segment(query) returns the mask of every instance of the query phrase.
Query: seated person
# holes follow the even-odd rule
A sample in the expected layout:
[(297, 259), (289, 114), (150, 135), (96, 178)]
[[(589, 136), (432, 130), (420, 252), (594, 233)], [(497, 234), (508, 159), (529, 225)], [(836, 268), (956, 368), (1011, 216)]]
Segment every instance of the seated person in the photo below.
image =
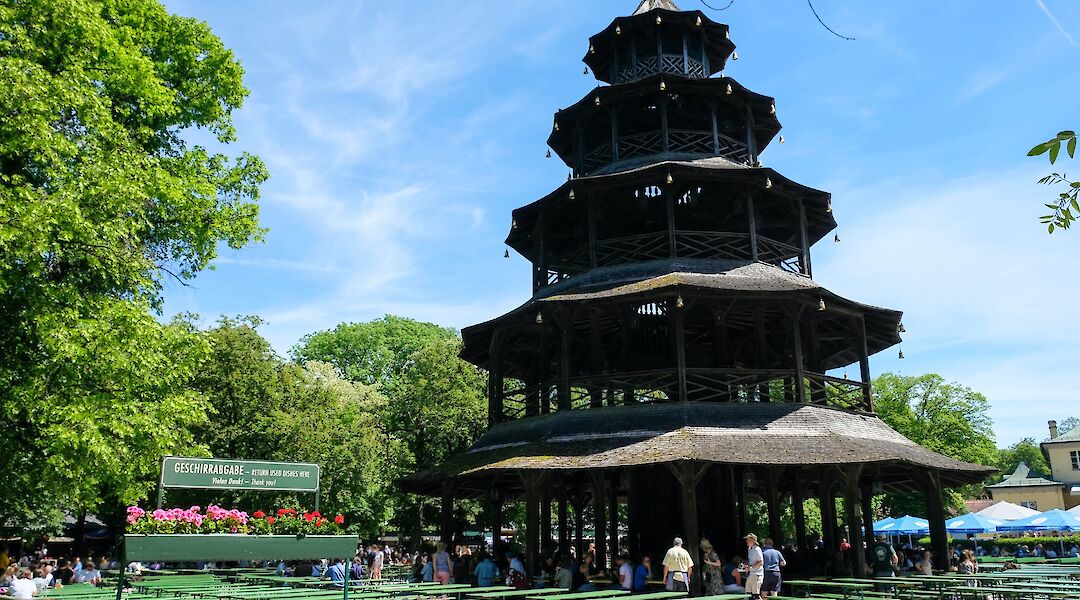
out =
[(722, 573), (723, 591), (726, 593), (745, 593), (745, 588), (742, 581), (742, 572), (739, 570), (743, 560), (740, 556), (733, 556), (729, 562), (722, 568)]

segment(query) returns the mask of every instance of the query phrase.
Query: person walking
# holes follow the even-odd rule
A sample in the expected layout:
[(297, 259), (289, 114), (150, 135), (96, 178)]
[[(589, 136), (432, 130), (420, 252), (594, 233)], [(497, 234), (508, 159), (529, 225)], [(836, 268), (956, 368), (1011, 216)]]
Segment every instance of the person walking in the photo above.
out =
[(432, 556), (432, 561), (434, 572), (434, 581), (440, 584), (445, 585), (449, 584), (451, 580), (453, 568), (453, 563), (449, 554), (446, 549), (447, 545), (444, 541), (439, 541), (436, 546), (436, 551)]
[(673, 539), (673, 545), (667, 552), (663, 561), (663, 578), (669, 591), (680, 591), (689, 592), (694, 562), (690, 555), (683, 547), (683, 541), (679, 536)]
[(704, 583), (704, 591), (706, 595), (718, 595), (723, 594), (724, 583), (723, 578), (723, 563), (717, 554), (708, 538), (703, 538), (699, 544), (702, 552)]
[(761, 598), (765, 598), (769, 596), (778, 596), (781, 590), (782, 581), (781, 574), (781, 568), (787, 565), (785, 558), (781, 552), (774, 548), (773, 540), (770, 538), (764, 538), (763, 543), (764, 548), (763, 553), (763, 576), (761, 594)]
[(743, 537), (747, 547), (747, 576), (745, 584), (745, 591), (752, 597), (761, 595), (764, 575), (764, 561), (763, 550), (758, 544), (758, 539), (756, 534), (750, 533)]

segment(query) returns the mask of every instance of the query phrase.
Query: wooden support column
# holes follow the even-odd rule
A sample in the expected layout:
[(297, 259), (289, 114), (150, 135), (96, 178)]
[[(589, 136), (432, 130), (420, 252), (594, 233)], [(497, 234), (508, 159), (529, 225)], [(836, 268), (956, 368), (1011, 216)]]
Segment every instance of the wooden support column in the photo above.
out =
[(492, 521), (492, 549), (493, 553), (498, 551), (501, 544), (501, 536), (503, 521), (503, 515), (502, 511), (503, 505), (503, 497), (501, 491), (494, 483), (489, 492), (489, 498), (490, 514)]
[(766, 495), (767, 512), (769, 521), (769, 535), (778, 549), (783, 545), (785, 540), (781, 520), (781, 500), (778, 485), (778, 480), (783, 474), (773, 469), (767, 470)]
[(748, 528), (748, 514), (746, 482), (747, 474), (744, 467), (737, 469), (733, 467), (731, 471), (731, 485), (735, 495), (737, 507), (737, 518), (738, 534), (740, 537), (749, 533)]
[(596, 227), (596, 220), (594, 203), (594, 199), (591, 195), (587, 200), (587, 216), (588, 238), (588, 245), (590, 268), (597, 268), (597, 250)]
[(715, 103), (710, 103), (711, 130), (712, 134), (713, 153), (719, 155), (720, 153), (720, 148), (718, 127), (717, 114), (717, 107)]
[(544, 214), (540, 213), (537, 217), (534, 234), (535, 238), (534, 255), (533, 265), (534, 269), (534, 292), (547, 285), (547, 252), (545, 240)]
[[(763, 308), (761, 304), (757, 304), (754, 309), (754, 319), (756, 338), (758, 369), (769, 369), (768, 358), (768, 348)], [(766, 381), (761, 383), (757, 387), (758, 402), (767, 402), (771, 401), (769, 383)]]
[(794, 544), (797, 550), (801, 553), (810, 550), (813, 546), (807, 539), (806, 521), (805, 512), (805, 498), (802, 486), (797, 479), (793, 482), (792, 489), (792, 504), (796, 539)]
[(546, 485), (541, 489), (540, 496), (540, 547), (543, 557), (553, 546), (552, 509), (552, 496), (550, 490), (550, 486)]
[(868, 356), (867, 334), (864, 317), (861, 315), (856, 318), (857, 331), (859, 348), (860, 378), (862, 385), (862, 390), (863, 410), (869, 412), (873, 412), (871, 381), (871, 377)]
[(564, 481), (559, 484), (557, 495), (557, 513), (559, 544), (558, 546), (560, 555), (568, 553), (571, 546), (570, 542), (571, 534), (568, 519), (568, 507), (566, 482)]
[(689, 63), (688, 42), (687, 37), (685, 31), (682, 36), (682, 66), (684, 75), (689, 75)]
[(574, 542), (578, 562), (582, 560), (587, 548), (584, 539), (584, 513), (586, 506), (585, 492), (584, 487), (580, 481), (575, 482), (575, 494), (574, 503), (575, 517), (574, 522), (575, 528)]
[(697, 495), (697, 486), (701, 479), (708, 470), (711, 465), (688, 461), (682, 461), (675, 463), (668, 463), (668, 467), (674, 475), (680, 486), (680, 509), (682, 520), (682, 537), (684, 541), (684, 547), (690, 554), (693, 559), (694, 566), (690, 586), (692, 595), (700, 595), (702, 586), (702, 563), (699, 548), (699, 533)]
[(662, 144), (662, 152), (665, 153), (669, 152), (669, 133), (667, 107), (667, 95), (662, 93), (660, 101)]
[(669, 255), (672, 259), (677, 257), (677, 227), (675, 213), (675, 203), (676, 199), (670, 185), (665, 185), (663, 194), (666, 210), (667, 231), (668, 239)]
[(862, 465), (846, 468), (844, 473), (845, 483), (845, 513), (849, 542), (851, 546), (851, 563), (855, 577), (868, 577), (866, 549), (864, 543), (864, 531), (861, 514), (861, 506), (860, 481)]
[(873, 528), (874, 518), (872, 507), (873, 494), (871, 486), (865, 485), (861, 487), (860, 494), (862, 518), (863, 530), (863, 538), (866, 543), (868, 549), (874, 545), (875, 535)]
[[(624, 372), (630, 371), (633, 368), (631, 363), (632, 349), (634, 346), (633, 329), (632, 322), (634, 318), (633, 309), (621, 309), (618, 315), (622, 332), (622, 346), (620, 350), (619, 363), (619, 368)], [(630, 405), (635, 403), (635, 392), (632, 384), (627, 383), (621, 390), (623, 404)]]
[[(611, 140), (612, 150), (612, 161), (615, 162), (619, 160), (619, 138), (618, 115), (618, 108), (608, 110), (610, 117)], [(616, 81), (614, 78), (612, 81)]]
[(751, 107), (748, 105), (745, 110), (746, 114), (746, 129), (747, 147), (751, 165), (756, 165), (758, 156), (757, 140), (754, 131), (755, 127), (755, 123)]
[(805, 369), (804, 360), (801, 327), (803, 308), (801, 304), (794, 304), (792, 308), (792, 318), (793, 358), (795, 373), (795, 393), (796, 401), (800, 403), (806, 403), (807, 399), (806, 394)]
[(488, 400), (488, 422), (489, 428), (503, 420), (503, 369), (501, 361), (502, 337), (502, 330), (496, 329), (492, 336), (489, 353)]
[(595, 550), (595, 564), (601, 568), (606, 568), (608, 555), (606, 551), (607, 533), (607, 519), (606, 515), (607, 505), (607, 490), (608, 484), (605, 472), (591, 471), (590, 475), (593, 483), (593, 497), (592, 495)]
[(754, 202), (754, 196), (752, 192), (748, 192), (746, 198), (745, 207), (747, 214), (749, 239), (751, 254), (751, 260), (757, 261), (759, 258), (757, 227)]
[(935, 569), (942, 570), (948, 570), (949, 566), (950, 555), (947, 532), (945, 526), (945, 514), (939, 473), (931, 470), (925, 472), (924, 476), (927, 513), (927, 519), (930, 524), (931, 551), (933, 555)]
[(619, 499), (618, 476), (616, 472), (609, 483), (609, 504), (608, 513), (609, 521), (608, 532), (610, 540), (609, 545), (610, 552), (609, 562), (613, 568), (615, 559), (621, 554), (619, 540)]
[(521, 471), (519, 473), (525, 493), (525, 566), (529, 576), (539, 572), (540, 544), (540, 532), (539, 513), (540, 493), (546, 483), (547, 474), (531, 471)]
[(454, 482), (447, 480), (442, 483), (440, 519), (440, 540), (450, 545), (452, 539), (454, 530), (453, 513), (453, 508), (454, 496), (456, 489)]
[(590, 338), (589, 343), (591, 368), (590, 373), (593, 379), (588, 386), (590, 397), (590, 407), (595, 408), (602, 407), (604, 390), (602, 384), (598, 382), (599, 377), (603, 371), (603, 350), (599, 320), (594, 312), (589, 318), (590, 328)]
[(804, 202), (801, 198), (798, 200), (799, 220), (800, 262), (801, 273), (812, 278), (811, 260), (808, 237), (808, 225)]
[(677, 308), (677, 300), (670, 301), (670, 310), (673, 323), (673, 341), (675, 348), (678, 385), (678, 402), (686, 402), (688, 399), (687, 382), (687, 374), (685, 332), (685, 309)]
[(558, 386), (558, 407), (559, 411), (571, 409), (570, 365), (571, 361), (571, 346), (573, 331), (572, 327), (573, 315), (567, 315), (559, 320), (560, 341), (559, 362), (560, 368)]
[(819, 499), (822, 524), (822, 536), (827, 552), (826, 556), (830, 556), (837, 551), (839, 544), (837, 533), (837, 518), (833, 485), (833, 478), (831, 474), (822, 475), (819, 481)]

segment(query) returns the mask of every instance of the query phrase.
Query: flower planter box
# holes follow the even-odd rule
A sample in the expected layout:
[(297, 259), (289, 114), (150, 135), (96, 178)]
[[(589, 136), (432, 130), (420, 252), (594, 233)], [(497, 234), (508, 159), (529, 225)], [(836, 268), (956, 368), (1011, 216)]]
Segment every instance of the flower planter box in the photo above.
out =
[(356, 536), (342, 535), (310, 535), (301, 537), (290, 535), (200, 534), (165, 534), (159, 535), (129, 534), (124, 536), (124, 555), (127, 561), (178, 561), (185, 562), (208, 561), (269, 560), (300, 560), (326, 558), (341, 558), (350, 559), (355, 555), (359, 541)]

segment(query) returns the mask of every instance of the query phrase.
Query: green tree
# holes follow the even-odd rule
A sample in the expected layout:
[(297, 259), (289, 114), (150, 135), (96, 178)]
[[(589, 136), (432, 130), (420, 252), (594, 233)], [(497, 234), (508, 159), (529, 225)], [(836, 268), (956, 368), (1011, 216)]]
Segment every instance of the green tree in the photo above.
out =
[(153, 465), (161, 454), (191, 450), (189, 427), (205, 419), (206, 405), (188, 386), (208, 348), (200, 334), (183, 321), (164, 324), (153, 318), (163, 278), (190, 279), (209, 265), (221, 243), (236, 249), (261, 236), (254, 199), (267, 171), (257, 158), (243, 153), (234, 159), (186, 142), (189, 132), (206, 130), (220, 147), (234, 141), (231, 113), (245, 98), (241, 66), (203, 22), (171, 15), (155, 0), (17, 0), (0, 4), (0, 170), (0, 396), (0, 408), (10, 426), (0, 445), (9, 468), (0, 495), (0, 521), (19, 527), (48, 529), (58, 525), (60, 508), (78, 512), (142, 498), (153, 485)]
[(1046, 476), (1050, 475), (1051, 470), (1045, 456), (1040, 447), (1033, 438), (1026, 438), (1000, 451), (996, 465), (1002, 477), (1006, 476), (1014, 472), (1017, 466), (1022, 462), (1028, 465), (1035, 474)]
[(1076, 417), (1071, 417), (1066, 419), (1059, 424), (1059, 430), (1061, 434), (1065, 434), (1070, 432), (1080, 427), (1080, 418)]
[[(385, 464), (388, 471), (394, 478), (433, 466), (449, 456), (467, 449), (486, 427), (486, 386), (484, 372), (458, 357), (462, 343), (455, 330), (390, 315), (365, 323), (341, 324), (333, 330), (307, 335), (291, 352), (298, 361), (322, 361), (332, 364), (346, 379), (376, 386), (388, 399), (379, 424), (385, 437), (400, 441), (404, 451), (395, 461)], [(437, 504), (432, 500), (396, 493), (392, 501), (397, 510), (393, 524), (402, 530), (412, 532), (415, 541), (425, 526), (436, 522)], [(475, 518), (478, 508), (468, 503), (459, 503), (459, 518)]]
[[(1057, 228), (1068, 229), (1076, 219), (1080, 217), (1080, 181), (1069, 179), (1064, 172), (1060, 173), (1055, 172), (1040, 179), (1039, 184), (1060, 186), (1064, 189), (1059, 194), (1056, 202), (1044, 204), (1052, 213), (1040, 217), (1041, 222), (1047, 225), (1048, 233), (1053, 233)], [(1055, 164), (1064, 143), (1069, 158), (1074, 158), (1077, 144), (1077, 136), (1075, 132), (1067, 130), (1060, 132), (1054, 137), (1033, 147), (1029, 152), (1027, 156), (1036, 156), (1047, 154), (1051, 165)]]
[[(885, 373), (874, 380), (875, 407), (880, 418), (893, 428), (913, 441), (929, 449), (949, 457), (973, 463), (992, 465), (998, 464), (998, 453), (992, 428), (992, 421), (988, 415), (989, 403), (981, 393), (956, 383), (946, 383), (940, 375), (931, 373), (919, 376), (907, 376)], [(925, 515), (925, 503), (921, 495), (907, 495), (889, 494), (882, 500), (885, 512), (894, 515), (904, 514)], [(964, 495), (974, 493), (974, 489), (947, 490), (945, 497), (947, 504), (957, 510), (961, 509)]]
[[(381, 532), (393, 512), (391, 466), (403, 460), (401, 442), (382, 434), (381, 422), (387, 399), (372, 386), (344, 380), (330, 364), (310, 361), (302, 366), (284, 361), (274, 353), (269, 343), (256, 329), (262, 322), (253, 316), (239, 319), (223, 318), (207, 335), (213, 346), (210, 359), (205, 362), (194, 385), (209, 398), (212, 409), (208, 424), (197, 429), (197, 438), (215, 457), (309, 462), (321, 465), (322, 513), (344, 515), (352, 531), (366, 536)], [(170, 503), (202, 502), (206, 500), (253, 510), (287, 506), (313, 508), (313, 497), (261, 492), (188, 494), (170, 491)]]

